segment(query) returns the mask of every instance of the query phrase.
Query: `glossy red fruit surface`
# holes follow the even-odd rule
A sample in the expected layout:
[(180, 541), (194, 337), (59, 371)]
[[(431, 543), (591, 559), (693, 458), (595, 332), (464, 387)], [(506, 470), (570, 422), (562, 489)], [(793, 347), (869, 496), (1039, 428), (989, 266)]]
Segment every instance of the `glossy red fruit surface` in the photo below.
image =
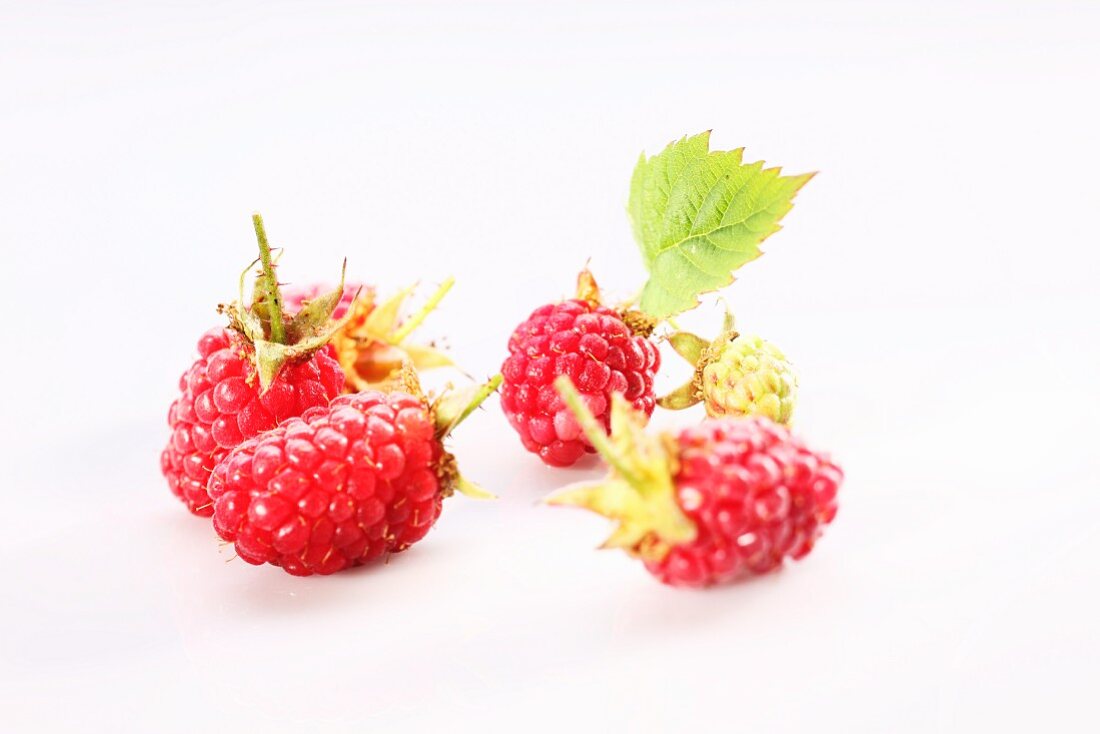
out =
[(168, 415), (171, 437), (161, 456), (162, 472), (174, 494), (197, 516), (213, 515), (213, 503), (207, 491), (207, 481), (215, 465), (232, 449), (244, 441), (316, 406), (323, 406), (340, 393), (344, 383), (344, 372), (328, 350), (321, 350), (304, 359), (284, 365), (267, 391), (261, 392), (254, 365), (252, 346), (231, 329), (215, 328), (203, 335), (198, 344), (199, 357), (180, 379), (178, 396), (171, 405)]
[(508, 345), (509, 355), (502, 366), (503, 380), (501, 404), (508, 419), (527, 449), (551, 466), (569, 466), (593, 449), (573, 414), (565, 405), (554, 386), (554, 379), (561, 375), (569, 376), (594, 416), (607, 430), (612, 393), (621, 393), (635, 410), (651, 416), (655, 403), (653, 381), (660, 364), (659, 352), (650, 340), (634, 334), (616, 311), (582, 298), (539, 307), (512, 334)]
[(328, 574), (404, 550), (425, 536), (440, 514), (442, 499), (451, 492), (455, 474), (453, 460), (442, 448), (429, 410), (421, 399), (402, 392), (386, 393), (371, 391), (337, 397), (328, 407), (314, 408), (239, 446), (216, 466), (210, 482), (210, 494), (215, 499), (214, 527), (222, 538), (233, 543), (239, 556), (250, 564), (273, 564), (294, 575)]
[(837, 492), (844, 474), (826, 455), (813, 452), (784, 428), (764, 418), (711, 420), (682, 431), (676, 438), (679, 470), (673, 475), (676, 504), (696, 527), (697, 535), (693, 542), (674, 545), (662, 560), (645, 562), (648, 570), (666, 584), (699, 587), (731, 580), (746, 574), (763, 574), (778, 568), (785, 558), (800, 559), (811, 551), (824, 526), (832, 521), (837, 511)]

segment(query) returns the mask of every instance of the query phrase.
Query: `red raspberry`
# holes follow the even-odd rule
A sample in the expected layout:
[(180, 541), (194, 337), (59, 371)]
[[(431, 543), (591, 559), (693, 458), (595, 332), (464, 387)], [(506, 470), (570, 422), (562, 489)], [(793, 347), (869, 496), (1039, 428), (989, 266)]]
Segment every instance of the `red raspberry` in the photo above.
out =
[(569, 489), (551, 497), (550, 503), (583, 506), (620, 522), (607, 547), (620, 547), (644, 561), (647, 569), (664, 583), (676, 586), (704, 587), (729, 581), (747, 574), (762, 574), (778, 568), (786, 557), (800, 559), (811, 551), (824, 526), (832, 521), (837, 511), (836, 496), (844, 474), (826, 455), (811, 451), (784, 428), (765, 418), (711, 420), (673, 436), (645, 436), (640, 430), (644, 420), (619, 398), (613, 403), (616, 424), (628, 426), (633, 433), (608, 439), (571, 385), (564, 380), (559, 383), (566, 400), (613, 469), (608, 480)]
[(647, 569), (663, 582), (676, 586), (706, 586), (731, 580), (745, 573), (762, 574), (778, 568), (786, 557), (799, 560), (811, 551), (824, 526), (832, 521), (837, 511), (836, 495), (843, 478), (842, 471), (826, 456), (813, 452), (782, 427), (764, 417), (712, 420), (682, 431), (676, 438), (679, 470), (673, 476), (676, 504), (698, 531), (692, 542), (675, 544), (663, 558), (645, 561)]
[(443, 449), (442, 437), (497, 387), (496, 379), (461, 407), (449, 410), (440, 402), (431, 410), (425, 400), (405, 392), (368, 391), (336, 398), (328, 407), (314, 408), (241, 445), (216, 466), (208, 487), (215, 502), (214, 527), (222, 538), (234, 543), (239, 557), (252, 564), (271, 563), (294, 575), (328, 574), (406, 549), (426, 535), (440, 514), (443, 499), (457, 489), (471, 494), (469, 486), (459, 477), (453, 457)]
[(581, 290), (591, 283), (587, 296), (538, 307), (513, 333), (508, 343), (509, 355), (502, 367), (504, 380), (500, 401), (506, 416), (527, 449), (551, 466), (569, 466), (594, 449), (554, 387), (554, 379), (565, 374), (571, 379), (591, 412), (607, 431), (612, 394), (622, 394), (634, 409), (648, 417), (655, 407), (653, 382), (660, 363), (659, 352), (650, 340), (632, 330), (621, 314), (600, 304), (591, 275), (586, 272), (581, 275)]
[(225, 328), (215, 328), (206, 333), (198, 342), (199, 357), (179, 380), (180, 394), (169, 409), (168, 421), (172, 434), (161, 456), (162, 471), (172, 490), (195, 515), (210, 516), (214, 511), (206, 489), (207, 480), (213, 468), (233, 447), (291, 417), (300, 415), (312, 407), (325, 405), (342, 391), (344, 376), (339, 364), (327, 351), (318, 351), (301, 361), (284, 366), (268, 389), (262, 392), (256, 373), (254, 349), (240, 334)]
[(262, 220), (258, 214), (252, 217), (260, 252), (261, 270), (248, 305), (241, 299), (218, 309), (229, 317), (231, 327), (210, 330), (198, 341), (199, 357), (179, 380), (180, 395), (171, 405), (167, 419), (173, 432), (161, 456), (161, 467), (171, 489), (195, 515), (208, 516), (214, 511), (206, 487), (211, 472), (221, 457), (245, 440), (311, 408), (324, 405), (343, 390), (345, 375), (331, 348), (332, 338), (344, 323), (331, 317), (343, 294), (342, 289), (319, 298), (312, 308), (303, 308), (292, 316), (283, 312), (283, 302)]

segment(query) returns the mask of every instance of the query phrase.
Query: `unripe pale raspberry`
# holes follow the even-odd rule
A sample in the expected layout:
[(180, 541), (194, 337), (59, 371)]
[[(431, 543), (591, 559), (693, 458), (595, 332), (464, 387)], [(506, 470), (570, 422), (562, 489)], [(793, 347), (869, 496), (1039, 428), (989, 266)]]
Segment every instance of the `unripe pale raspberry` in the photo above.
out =
[(585, 507), (617, 521), (618, 526), (604, 547), (618, 547), (643, 560), (647, 569), (662, 582), (676, 586), (703, 587), (777, 569), (786, 558), (800, 559), (810, 552), (825, 526), (834, 519), (837, 509), (836, 496), (844, 474), (827, 455), (815, 452), (781, 426), (763, 417), (709, 420), (674, 435), (646, 436), (641, 430), (644, 420), (619, 399), (614, 402), (615, 424), (627, 430), (607, 439), (567, 381), (558, 385), (612, 470), (605, 481), (572, 487), (550, 497), (549, 503)]
[(714, 357), (703, 368), (701, 377), (703, 401), (708, 415), (714, 417), (761, 415), (781, 424), (788, 425), (796, 402), (797, 379), (793, 368), (779, 349), (759, 336), (746, 336), (742, 335), (723, 345)]
[(583, 297), (538, 307), (512, 334), (508, 344), (509, 355), (502, 366), (503, 382), (501, 403), (506, 416), (527, 449), (551, 466), (568, 466), (594, 450), (570, 410), (566, 407), (554, 386), (555, 378), (565, 375), (571, 378), (589, 409), (606, 431), (608, 427), (612, 394), (621, 394), (634, 409), (649, 417), (655, 406), (653, 382), (660, 363), (660, 353), (647, 337), (635, 332), (620, 313), (600, 304), (592, 276), (586, 272), (581, 277)]
[(721, 334), (710, 343), (691, 333), (679, 332), (669, 335), (669, 343), (676, 352), (696, 368), (689, 382), (657, 400), (658, 404), (667, 409), (678, 410), (703, 402), (709, 417), (745, 416), (760, 415), (784, 425), (789, 425), (795, 405), (797, 390), (797, 376), (791, 364), (777, 347), (758, 336), (741, 336), (733, 328), (733, 316), (727, 312)]

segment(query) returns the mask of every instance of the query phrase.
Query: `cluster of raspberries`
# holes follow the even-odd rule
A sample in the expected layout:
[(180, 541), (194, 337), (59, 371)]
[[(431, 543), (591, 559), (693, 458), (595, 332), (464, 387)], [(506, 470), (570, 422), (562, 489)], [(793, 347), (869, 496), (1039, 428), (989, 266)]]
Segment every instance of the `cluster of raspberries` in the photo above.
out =
[[(294, 575), (329, 574), (407, 549), (426, 535), (440, 515), (442, 500), (458, 488), (468, 490), (452, 456), (443, 447), (443, 438), (496, 387), (496, 382), (471, 393), (465, 405), (462, 391), (451, 393), (451, 399), (432, 402), (421, 392), (414, 368), (418, 358), (440, 361), (431, 348), (400, 352), (400, 341), (423, 317), (424, 311), (402, 326), (398, 312), (406, 291), (378, 309), (359, 286), (343, 286), (326, 293), (319, 285), (282, 295), (260, 217), (253, 218), (260, 246), (261, 273), (250, 305), (238, 302), (220, 309), (230, 317), (230, 328), (215, 328), (198, 339), (198, 356), (179, 380), (179, 393), (167, 412), (171, 435), (161, 455), (161, 468), (171, 490), (195, 516), (211, 517), (216, 534), (234, 545), (238, 557), (251, 564), (273, 564)], [(385, 389), (357, 389), (384, 362)], [(391, 370), (394, 353), (406, 355), (399, 371)]]
[[(788, 430), (798, 385), (791, 365), (774, 344), (735, 332), (729, 315), (723, 333), (711, 343), (680, 331), (662, 337), (695, 367), (691, 381), (660, 399), (654, 389), (662, 362), (655, 320), (636, 310), (606, 306), (589, 272), (580, 275), (577, 297), (540, 306), (511, 333), (500, 375), (465, 397), (431, 401), (420, 391), (414, 365), (442, 366), (450, 362), (429, 347), (403, 347), (401, 341), (424, 316), (421, 312), (402, 327), (398, 313), (403, 294), (379, 308), (352, 285), (328, 293), (316, 286), (282, 296), (258, 215), (261, 271), (251, 303), (223, 307), (231, 326), (210, 330), (197, 341), (198, 356), (182, 376), (167, 417), (171, 433), (160, 460), (170, 490), (195, 515), (212, 518), (213, 529), (249, 564), (272, 564), (293, 575), (330, 574), (406, 550), (425, 537), (440, 515), (444, 499), (456, 491), (479, 494), (460, 474), (442, 439), (501, 384), (501, 409), (525, 448), (551, 467), (567, 467), (598, 453), (611, 468), (606, 480), (569, 487), (547, 499), (550, 504), (575, 505), (601, 513), (619, 524), (605, 546), (622, 548), (662, 582), (675, 586), (704, 587), (778, 569), (786, 560), (805, 557), (836, 514), (842, 471), (826, 454), (813, 451)], [(675, 433), (653, 435), (644, 430), (656, 406), (679, 410), (702, 402), (710, 419)]]
[[(590, 273), (580, 275), (578, 297), (537, 307), (511, 334), (502, 372), (501, 406), (525, 448), (553, 467), (570, 466), (589, 453), (601, 453), (613, 469), (609, 480), (581, 492), (566, 490), (549, 501), (585, 507), (622, 523), (614, 538), (627, 537), (627, 542), (609, 542), (644, 560), (647, 569), (660, 580), (674, 586), (707, 586), (777, 569), (785, 559), (805, 557), (836, 512), (836, 495), (843, 473), (826, 455), (811, 451), (785, 428), (793, 411), (795, 387), (794, 371), (779, 350), (759, 337), (737, 335), (729, 317), (722, 336), (709, 344), (690, 334), (673, 334), (669, 342), (696, 366), (695, 377), (678, 394), (657, 400), (653, 384), (662, 363), (649, 320), (636, 312), (604, 306)], [(639, 437), (656, 404), (678, 409), (702, 401), (712, 419), (698, 426), (652, 440)], [(635, 433), (610, 437), (616, 418)]]

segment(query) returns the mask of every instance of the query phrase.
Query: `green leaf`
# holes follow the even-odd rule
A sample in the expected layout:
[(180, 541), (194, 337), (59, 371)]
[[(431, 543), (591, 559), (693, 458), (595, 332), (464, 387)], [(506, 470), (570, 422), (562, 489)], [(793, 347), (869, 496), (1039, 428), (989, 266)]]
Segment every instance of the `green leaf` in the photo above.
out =
[(709, 151), (709, 131), (671, 143), (661, 153), (648, 158), (643, 153), (633, 173), (628, 209), (633, 230), (650, 276), (641, 294), (639, 309), (661, 320), (697, 306), (699, 294), (724, 288), (733, 281), (733, 271), (762, 254), (759, 245), (780, 228), (779, 222), (792, 207), (792, 198), (814, 173), (783, 177), (779, 168), (765, 168), (763, 162), (743, 163), (741, 149), (729, 151)]

